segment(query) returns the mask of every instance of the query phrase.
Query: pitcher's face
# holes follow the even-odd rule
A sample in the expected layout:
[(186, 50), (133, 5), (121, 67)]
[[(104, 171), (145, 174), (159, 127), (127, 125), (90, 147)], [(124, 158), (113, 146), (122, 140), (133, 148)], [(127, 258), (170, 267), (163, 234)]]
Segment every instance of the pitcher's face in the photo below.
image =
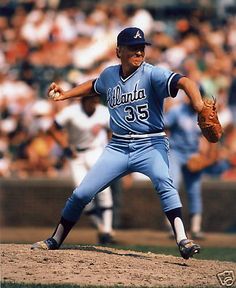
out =
[(133, 45), (131, 46), (123, 46), (117, 47), (117, 55), (121, 60), (122, 66), (130, 66), (130, 68), (137, 68), (141, 65), (144, 60), (145, 54), (145, 45)]

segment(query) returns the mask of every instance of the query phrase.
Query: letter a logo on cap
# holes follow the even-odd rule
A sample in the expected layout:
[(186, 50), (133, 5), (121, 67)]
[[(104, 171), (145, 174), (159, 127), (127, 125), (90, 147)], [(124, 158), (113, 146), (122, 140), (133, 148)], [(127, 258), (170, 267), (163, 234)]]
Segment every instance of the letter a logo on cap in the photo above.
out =
[(143, 31), (139, 28), (135, 27), (129, 27), (127, 28), (126, 28), (119, 33), (117, 37), (117, 46), (123, 46), (140, 45), (152, 45), (148, 42), (146, 42)]
[(135, 39), (140, 38), (142, 39), (142, 35), (141, 37), (139, 29), (136, 33), (136, 35), (134, 37)]

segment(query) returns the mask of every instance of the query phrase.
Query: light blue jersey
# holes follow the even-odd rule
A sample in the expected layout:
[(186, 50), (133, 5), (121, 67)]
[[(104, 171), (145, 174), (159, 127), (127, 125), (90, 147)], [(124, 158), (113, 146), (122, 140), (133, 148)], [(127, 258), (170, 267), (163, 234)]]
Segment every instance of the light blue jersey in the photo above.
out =
[(176, 85), (177, 82), (182, 76), (163, 68), (153, 66), (144, 62), (135, 72), (125, 79), (122, 78), (120, 71), (122, 65), (111, 66), (104, 70), (100, 76), (96, 81), (93, 89), (104, 97), (110, 112), (110, 126), (113, 132), (124, 135), (130, 133), (138, 134), (159, 132), (164, 130), (163, 107), (164, 99), (170, 96), (175, 97), (177, 92)]

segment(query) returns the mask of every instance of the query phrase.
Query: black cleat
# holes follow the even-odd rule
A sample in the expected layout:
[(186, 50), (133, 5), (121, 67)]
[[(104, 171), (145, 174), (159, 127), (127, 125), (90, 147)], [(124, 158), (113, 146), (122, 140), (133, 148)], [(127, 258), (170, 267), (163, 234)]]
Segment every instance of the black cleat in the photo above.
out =
[(185, 259), (189, 259), (189, 258), (194, 256), (196, 254), (200, 253), (200, 246), (197, 244), (193, 243), (193, 241), (188, 239), (183, 239), (185, 240), (181, 240), (178, 245), (181, 256)]
[(34, 243), (31, 247), (31, 249), (44, 250), (55, 250), (59, 249), (59, 245), (58, 244), (54, 238), (48, 238), (48, 239)]
[(116, 244), (116, 242), (111, 234), (107, 233), (99, 233), (98, 238), (98, 243), (101, 245), (109, 245)]

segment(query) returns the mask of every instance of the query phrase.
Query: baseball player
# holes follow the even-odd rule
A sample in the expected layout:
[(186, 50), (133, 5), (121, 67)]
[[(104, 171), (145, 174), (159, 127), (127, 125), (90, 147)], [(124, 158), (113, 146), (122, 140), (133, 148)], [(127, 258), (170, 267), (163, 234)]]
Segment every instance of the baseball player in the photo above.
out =
[[(170, 108), (164, 115), (165, 123), (165, 127), (169, 130), (170, 152), (169, 156), (170, 162), (170, 171), (175, 187), (179, 188), (182, 179), (186, 190), (188, 203), (190, 222), (191, 239), (203, 239), (204, 237), (201, 226), (202, 222), (202, 210), (203, 210), (201, 190), (201, 182), (204, 169), (205, 168), (213, 164), (216, 159), (216, 144), (207, 142), (203, 137), (200, 129), (197, 123), (197, 115), (191, 106), (188, 98), (184, 97), (182, 102)], [(190, 159), (194, 156), (195, 166), (194, 168), (190, 163)], [(202, 163), (197, 163), (198, 160)]]
[[(101, 104), (99, 97), (95, 95), (92, 97), (86, 97), (64, 108), (56, 115), (54, 123), (48, 131), (59, 144), (63, 147), (64, 155), (68, 158), (75, 186), (79, 186), (83, 178), (95, 163), (102, 152), (104, 147), (107, 143), (108, 137), (107, 133), (109, 128), (109, 113), (107, 107)], [(110, 244), (114, 243), (112, 226), (113, 218), (113, 204), (112, 195), (110, 187), (107, 187), (92, 200), (85, 208), (86, 214), (90, 216), (95, 226), (98, 230), (98, 240), (99, 244)]]
[(146, 45), (151, 45), (145, 40), (143, 31), (135, 27), (128, 27), (120, 32), (117, 37), (117, 44), (116, 53), (122, 64), (107, 67), (98, 78), (87, 81), (66, 92), (54, 82), (50, 85), (48, 96), (56, 101), (76, 97), (99, 95), (106, 101), (110, 115), (110, 127), (112, 131), (112, 138), (95, 164), (85, 177), (79, 186), (75, 188), (71, 196), (67, 201), (62, 212), (61, 218), (52, 236), (45, 240), (34, 243), (31, 249), (58, 249), (72, 228), (78, 220), (84, 208), (94, 197), (98, 193), (110, 185), (112, 181), (132, 172), (138, 172), (142, 173), (150, 178), (160, 199), (163, 210), (172, 225), (176, 240), (181, 256), (186, 259), (200, 252), (200, 247), (187, 237), (182, 219), (181, 210), (182, 205), (177, 191), (169, 174), (169, 162), (168, 158), (169, 142), (164, 131), (163, 103), (166, 97), (175, 97), (179, 88), (183, 89), (188, 96), (194, 109), (200, 115), (205, 106), (196, 84), (188, 78), (160, 67), (154, 67), (144, 61)]

